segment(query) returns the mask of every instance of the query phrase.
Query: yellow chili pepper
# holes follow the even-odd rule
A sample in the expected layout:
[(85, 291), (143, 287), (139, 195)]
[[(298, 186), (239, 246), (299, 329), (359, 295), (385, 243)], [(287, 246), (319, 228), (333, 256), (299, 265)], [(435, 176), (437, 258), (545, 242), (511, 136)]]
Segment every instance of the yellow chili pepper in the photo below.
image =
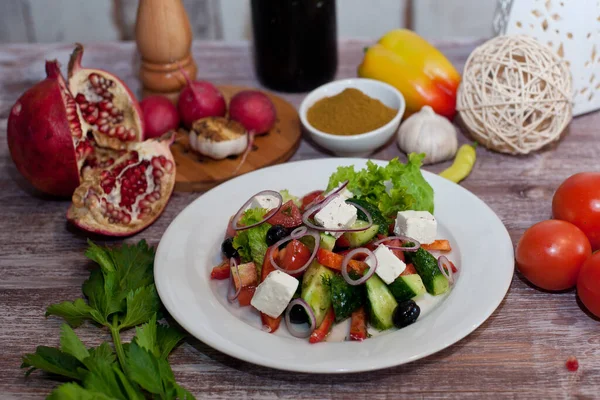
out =
[(464, 144), (459, 149), (456, 154), (453, 164), (447, 169), (441, 172), (439, 175), (447, 179), (456, 183), (460, 182), (468, 176), (472, 170), (476, 160), (476, 152), (475, 150), (476, 144)]
[(435, 112), (450, 119), (455, 115), (456, 93), (461, 79), (460, 75), (442, 53), (424, 39), (412, 31), (404, 29), (397, 29), (389, 32), (380, 39), (378, 43), (366, 49), (363, 61), (358, 68), (358, 76), (379, 80), (392, 85), (402, 93), (406, 101), (406, 117), (418, 111), (425, 105), (431, 106)]

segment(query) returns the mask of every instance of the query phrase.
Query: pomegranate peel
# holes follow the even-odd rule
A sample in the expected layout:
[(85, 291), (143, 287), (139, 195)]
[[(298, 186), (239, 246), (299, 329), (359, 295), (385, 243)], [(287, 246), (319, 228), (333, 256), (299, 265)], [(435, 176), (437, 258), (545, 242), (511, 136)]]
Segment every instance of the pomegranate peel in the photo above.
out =
[(125, 152), (112, 151), (115, 160), (106, 169), (92, 168), (85, 170), (83, 183), (73, 193), (71, 205), (67, 213), (67, 220), (85, 231), (112, 236), (129, 236), (142, 230), (154, 222), (163, 211), (173, 190), (175, 182), (175, 163), (169, 148), (174, 139), (174, 135), (170, 134), (163, 137), (142, 142), (128, 144)]
[(68, 74), (68, 85), (77, 105), (79, 118), (84, 132), (91, 131), (98, 146), (120, 149), (125, 148), (127, 142), (143, 141), (144, 126), (140, 107), (133, 93), (118, 77), (106, 71), (98, 69), (83, 68), (81, 64), (84, 51), (83, 45), (77, 43), (69, 61)]
[(93, 150), (82, 133), (82, 128), (76, 115), (75, 103), (67, 88), (58, 63), (58, 61), (46, 61), (46, 70), (47, 78), (33, 86), (20, 97), (12, 108), (8, 118), (7, 135), (8, 144), (12, 159), (20, 173), (37, 189), (48, 194), (64, 197), (71, 195), (80, 182), (79, 170), (88, 154)]

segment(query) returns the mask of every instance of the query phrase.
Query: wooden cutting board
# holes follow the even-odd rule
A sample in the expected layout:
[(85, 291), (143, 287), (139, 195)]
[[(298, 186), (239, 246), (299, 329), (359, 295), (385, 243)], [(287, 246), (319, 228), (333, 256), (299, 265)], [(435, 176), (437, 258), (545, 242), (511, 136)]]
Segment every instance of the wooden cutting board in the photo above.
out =
[[(244, 164), (234, 175), (233, 172), (240, 161), (241, 156), (235, 156), (220, 160), (214, 160), (190, 150), (187, 131), (181, 130), (177, 135), (175, 142), (171, 148), (176, 164), (176, 179), (175, 190), (185, 192), (207, 190), (221, 183), (234, 177), (257, 169), (287, 161), (295, 152), (300, 144), (301, 136), (301, 127), (298, 114), (292, 105), (277, 95), (264, 91), (274, 104), (277, 114), (277, 120), (273, 128), (267, 134), (255, 137), (254, 145)], [(227, 101), (237, 92), (253, 88), (229, 86), (218, 86)]]

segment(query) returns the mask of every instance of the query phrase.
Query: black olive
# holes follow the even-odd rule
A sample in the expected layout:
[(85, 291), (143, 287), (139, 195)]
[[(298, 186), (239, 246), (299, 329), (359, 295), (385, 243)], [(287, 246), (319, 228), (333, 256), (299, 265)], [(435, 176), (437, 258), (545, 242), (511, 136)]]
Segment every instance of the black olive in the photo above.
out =
[(295, 324), (300, 324), (309, 322), (308, 321), (308, 316), (305, 309), (300, 305), (296, 304), (295, 304), (290, 311), (290, 321)]
[(268, 246), (271, 246), (275, 244), (275, 243), (289, 235), (288, 230), (284, 227), (281, 225), (274, 225), (267, 231), (266, 238), (266, 242)]
[(239, 255), (237, 250), (233, 246), (233, 238), (228, 238), (223, 241), (221, 246), (221, 250), (223, 253), (227, 258), (238, 257)]
[(420, 308), (413, 300), (409, 300), (403, 302), (399, 304), (394, 311), (392, 318), (394, 325), (398, 328), (402, 328), (408, 326), (416, 321), (420, 314)]

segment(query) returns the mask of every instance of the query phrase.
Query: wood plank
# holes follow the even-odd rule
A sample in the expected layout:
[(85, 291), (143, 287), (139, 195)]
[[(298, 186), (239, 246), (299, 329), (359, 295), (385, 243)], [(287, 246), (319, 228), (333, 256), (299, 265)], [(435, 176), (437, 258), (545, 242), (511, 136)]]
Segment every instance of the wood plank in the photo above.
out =
[[(199, 341), (190, 338), (169, 358), (179, 382), (201, 399), (367, 399), (426, 398), (497, 399), (568, 398), (595, 399), (600, 391), (600, 322), (584, 314), (576, 300), (574, 291), (551, 294), (532, 289), (517, 272), (508, 294), (496, 312), (471, 335), (443, 351), (410, 364), (377, 372), (333, 376), (289, 373), (256, 366), (223, 355)], [(0, 398), (34, 399), (45, 397), (57, 383), (38, 371), (26, 380), (18, 367), (22, 353), (33, 351), (36, 345), (57, 345), (60, 323), (59, 319), (43, 317), (45, 307), (52, 303), (78, 297), (90, 267), (83, 254), (86, 236), (67, 226), (64, 217), (69, 202), (45, 198), (31, 190), (15, 170), (5, 145), (0, 147), (0, 335)], [(501, 218), (515, 242), (531, 224), (550, 217), (552, 193), (563, 179), (576, 172), (595, 168), (600, 148), (597, 138), (600, 112), (575, 118), (568, 134), (558, 146), (527, 157), (512, 157), (477, 148), (477, 166), (463, 185), (485, 201)], [(6, 121), (10, 108), (20, 93), (43, 75), (43, 59), (57, 56), (65, 64), (71, 45), (0, 45), (1, 74), (0, 81), (0, 143), (6, 141)], [(259, 86), (252, 73), (252, 61), (248, 45), (240, 43), (195, 42), (193, 50), (202, 78), (221, 84)], [(139, 90), (132, 61), (135, 49), (132, 43), (91, 44), (86, 50), (86, 63), (114, 71), (135, 90)], [(150, 228), (126, 241), (133, 242), (143, 238), (156, 245), (172, 219), (200, 193), (175, 193), (162, 216)], [(341, 42), (338, 78), (354, 76), (366, 41), (353, 40)], [(479, 42), (445, 41), (439, 47), (460, 70), (470, 52)], [(110, 338), (108, 332), (87, 325), (76, 330), (90, 347)], [(327, 155), (303, 140), (292, 160), (319, 158)], [(372, 156), (378, 159), (405, 158), (393, 143)], [(581, 367), (577, 373), (568, 372), (563, 363), (572, 355), (578, 358)], [(304, 94), (281, 95), (297, 107)], [(425, 168), (436, 173), (448, 166), (447, 162)], [(119, 243), (113, 240), (98, 240), (102, 243)]]

